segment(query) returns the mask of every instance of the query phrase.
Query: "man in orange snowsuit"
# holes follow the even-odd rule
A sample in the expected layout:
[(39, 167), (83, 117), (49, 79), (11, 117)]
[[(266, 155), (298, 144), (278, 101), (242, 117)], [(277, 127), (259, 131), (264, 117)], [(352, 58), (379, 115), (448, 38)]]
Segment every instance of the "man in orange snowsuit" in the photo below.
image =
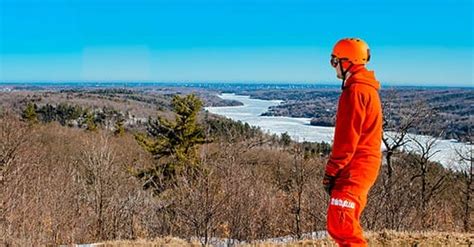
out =
[(330, 196), (327, 217), (327, 230), (331, 237), (341, 246), (367, 246), (359, 220), (367, 200), (367, 194), (377, 178), (381, 162), (382, 114), (381, 104), (378, 92), (380, 85), (375, 78), (373, 71), (369, 71), (364, 67), (370, 61), (370, 52), (367, 44), (359, 38), (347, 38), (337, 42), (333, 49), (331, 60), (331, 65), (335, 68), (338, 78), (342, 79), (342, 90), (337, 109), (334, 141), (331, 154), (326, 167), (323, 185)]

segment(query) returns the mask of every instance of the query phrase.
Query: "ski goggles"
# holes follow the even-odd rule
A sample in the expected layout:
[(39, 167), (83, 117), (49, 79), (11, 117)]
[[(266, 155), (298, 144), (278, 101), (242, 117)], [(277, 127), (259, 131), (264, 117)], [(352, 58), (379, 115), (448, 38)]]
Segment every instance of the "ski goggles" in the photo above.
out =
[(330, 61), (331, 66), (333, 67), (337, 67), (338, 63), (339, 63), (339, 59), (333, 55), (332, 54)]
[(348, 60), (347, 58), (339, 58), (333, 55), (331, 55), (330, 64), (332, 65), (330, 66), (337, 67), (337, 65), (343, 61)]

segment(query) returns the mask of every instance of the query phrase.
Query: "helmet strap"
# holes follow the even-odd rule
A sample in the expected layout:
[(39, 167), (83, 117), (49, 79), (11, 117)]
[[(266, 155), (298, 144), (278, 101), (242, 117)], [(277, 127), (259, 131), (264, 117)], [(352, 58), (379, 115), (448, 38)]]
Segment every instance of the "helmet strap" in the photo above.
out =
[(340, 67), (342, 78), (341, 90), (344, 90), (345, 86), (345, 84), (347, 77), (346, 79), (347, 74), (352, 67), (353, 66), (352, 62), (346, 70), (344, 70), (342, 64), (340, 64)]

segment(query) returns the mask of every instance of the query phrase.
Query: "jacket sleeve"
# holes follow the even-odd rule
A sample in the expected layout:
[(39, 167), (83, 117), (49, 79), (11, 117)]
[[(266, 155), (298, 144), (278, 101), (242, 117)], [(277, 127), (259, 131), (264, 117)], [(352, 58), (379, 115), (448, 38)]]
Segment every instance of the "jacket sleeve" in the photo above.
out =
[(362, 92), (349, 88), (346, 92), (342, 92), (338, 107), (336, 118), (336, 124), (334, 137), (334, 141), (331, 154), (328, 162), (326, 166), (326, 174), (332, 176), (336, 176), (340, 170), (350, 162), (356, 150), (362, 130), (363, 122), (365, 118), (366, 111)]

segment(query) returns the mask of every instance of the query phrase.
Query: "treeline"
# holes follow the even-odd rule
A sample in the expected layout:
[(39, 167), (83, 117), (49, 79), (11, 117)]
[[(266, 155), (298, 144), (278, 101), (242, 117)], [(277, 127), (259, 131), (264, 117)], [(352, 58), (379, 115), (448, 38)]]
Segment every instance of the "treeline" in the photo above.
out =
[(84, 128), (91, 130), (95, 130), (99, 126), (110, 129), (123, 128), (126, 118), (126, 116), (121, 112), (109, 107), (104, 107), (97, 109), (84, 108), (77, 105), (70, 105), (66, 103), (62, 103), (57, 105), (46, 104), (39, 107), (36, 103), (29, 102), (25, 107), (22, 113), (22, 118), (29, 123), (35, 123), (39, 122), (44, 123), (49, 123), (55, 121), (64, 126)]
[[(290, 235), (299, 238), (304, 233), (324, 230), (328, 197), (321, 186), (321, 180), (330, 148), (328, 144), (294, 143), (286, 133), (279, 136), (270, 136), (253, 127), (203, 114), (202, 103), (196, 96), (175, 96), (171, 103), (175, 115), (175, 119), (151, 118), (145, 131), (115, 135), (104, 129), (90, 131), (62, 126), (56, 123), (31, 123), (11, 114), (3, 113), (0, 121), (0, 175), (0, 243), (7, 245), (52, 245), (95, 242), (104, 240), (150, 238), (162, 236), (177, 236), (187, 240), (196, 236), (205, 246), (215, 238), (230, 238), (234, 243)], [(392, 145), (389, 157), (385, 156), (390, 165), (383, 165), (379, 179), (370, 193), (368, 206), (362, 217), (364, 227), (369, 230), (393, 229), (402, 231), (429, 230), (471, 232), (472, 194), (472, 150), (457, 150), (467, 163), (459, 163), (460, 171), (452, 171), (428, 160), (433, 151), (431, 143), (418, 143), (426, 147), (423, 152), (404, 153)]]

